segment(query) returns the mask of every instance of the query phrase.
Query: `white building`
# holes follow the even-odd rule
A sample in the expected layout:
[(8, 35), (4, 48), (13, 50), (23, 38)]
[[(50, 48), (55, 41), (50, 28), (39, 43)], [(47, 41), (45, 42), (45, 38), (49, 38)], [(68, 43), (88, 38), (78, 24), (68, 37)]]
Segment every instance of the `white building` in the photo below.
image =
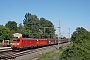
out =
[(14, 33), (13, 36), (16, 37), (21, 38), (22, 36), (22, 34), (20, 33)]

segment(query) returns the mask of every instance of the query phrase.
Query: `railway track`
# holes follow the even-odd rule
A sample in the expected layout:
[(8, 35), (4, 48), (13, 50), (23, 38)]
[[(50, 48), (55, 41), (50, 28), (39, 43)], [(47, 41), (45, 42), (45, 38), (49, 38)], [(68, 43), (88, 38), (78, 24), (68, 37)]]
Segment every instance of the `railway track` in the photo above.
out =
[(10, 48), (12, 47), (0, 47), (0, 52), (9, 51), (13, 50)]
[[(49, 49), (49, 50), (52, 49), (52, 47), (54, 48), (56, 48), (56, 45), (53, 45), (53, 46), (42, 47), (42, 48), (29, 49), (29, 50), (21, 51), (21, 52), (14, 52), (10, 49), (10, 51), (8, 51), (8, 49), (0, 49), (3, 50), (0, 52), (0, 59), (5, 59), (5, 60), (8, 60), (9, 59), (10, 60), (11, 59), (11, 60), (14, 59), (14, 60), (23, 60), (24, 58), (19, 58), (23, 56), (30, 55), (31, 59), (33, 56), (36, 56), (43, 53), (43, 52), (47, 51)], [(27, 58), (27, 57), (24, 57)], [(6, 51), (7, 50), (7, 51)], [(33, 54), (34, 54), (34, 55)], [(33, 56), (32, 55), (33, 55)]]
[(0, 52), (0, 60), (2, 59), (6, 60), (10, 59), (8, 60), (30, 60), (28, 59), (33, 58), (43, 53), (51, 51), (57, 48), (59, 46), (55, 45), (51, 45), (53, 46), (49, 46), (38, 48), (30, 49), (19, 52), (13, 52), (12, 50), (3, 52)]

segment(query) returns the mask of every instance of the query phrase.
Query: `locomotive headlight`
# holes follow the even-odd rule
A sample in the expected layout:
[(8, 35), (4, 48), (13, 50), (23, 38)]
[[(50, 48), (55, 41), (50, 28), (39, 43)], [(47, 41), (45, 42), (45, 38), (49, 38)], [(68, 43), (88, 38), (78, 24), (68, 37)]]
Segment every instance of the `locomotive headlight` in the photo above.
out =
[(14, 43), (11, 44), (14, 45)]
[(19, 45), (19, 43), (16, 44)]

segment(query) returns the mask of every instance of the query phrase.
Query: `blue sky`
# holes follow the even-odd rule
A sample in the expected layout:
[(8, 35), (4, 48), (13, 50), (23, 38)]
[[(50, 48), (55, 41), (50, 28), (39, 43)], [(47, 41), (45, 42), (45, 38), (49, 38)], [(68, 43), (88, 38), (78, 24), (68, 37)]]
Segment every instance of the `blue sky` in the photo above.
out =
[[(5, 25), (9, 20), (14, 21), (16, 21), (18, 24), (23, 22), (24, 16), (25, 14), (29, 12), (29, 13), (37, 15), (39, 19), (40, 18), (42, 17), (46, 18), (46, 19), (51, 21), (55, 26), (56, 27), (58, 27), (58, 20), (60, 20), (61, 34), (65, 36), (68, 36), (68, 28), (70, 28), (70, 32), (72, 35), (73, 30), (74, 32), (76, 28), (79, 27), (83, 27), (89, 31), (90, 31), (89, 22), (90, 24), (90, 0), (0, 0), (0, 25)], [(55, 33), (58, 33), (58, 29), (57, 32)]]

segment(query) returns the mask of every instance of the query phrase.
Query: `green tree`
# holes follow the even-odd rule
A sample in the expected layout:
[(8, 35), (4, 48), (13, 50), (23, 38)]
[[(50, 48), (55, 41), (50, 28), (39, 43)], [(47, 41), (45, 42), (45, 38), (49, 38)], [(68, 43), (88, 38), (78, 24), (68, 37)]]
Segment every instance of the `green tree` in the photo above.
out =
[(10, 30), (4, 26), (2, 25), (0, 25), (0, 41), (1, 41), (5, 39), (10, 39), (11, 38), (10, 34)]
[(17, 32), (17, 23), (14, 21), (8, 21), (5, 26), (11, 30), (9, 31)]
[(22, 29), (22, 36), (26, 38), (29, 38), (31, 35), (31, 30), (30, 30), (23, 28)]
[(78, 27), (77, 26), (76, 31), (73, 32), (72, 37), (71, 37), (73, 41), (73, 45), (65, 50), (62, 54), (60, 58), (60, 59), (67, 60), (89, 60), (90, 58), (90, 47), (89, 49), (90, 45), (90, 32), (89, 32), (85, 29), (82, 27)]
[(36, 32), (39, 32), (39, 20), (36, 15), (33, 15), (29, 13), (27, 13), (26, 12), (25, 17), (23, 21), (24, 27), (27, 31), (27, 33), (29, 32), (29, 34), (27, 34), (28, 36), (29, 37), (36, 37), (34, 36), (39, 34)]
[(21, 24), (23, 23), (20, 23), (17, 28), (17, 32), (20, 33), (22, 33), (22, 29), (25, 27)]
[(40, 18), (40, 21), (39, 18), (35, 15), (30, 14), (32, 13), (27, 13), (26, 12), (25, 17), (23, 21), (24, 27), (24, 31), (27, 31), (25, 33), (29, 33), (27, 35), (25, 34), (23, 35), (25, 36), (39, 38), (46, 38), (55, 37), (55, 31), (53, 23), (51, 21), (47, 20), (44, 18)]
[(50, 38), (51, 36), (51, 38), (55, 36), (55, 31), (53, 23), (51, 21), (47, 20), (44, 18), (40, 18), (40, 22), (39, 20), (40, 24), (40, 28), (42, 29), (39, 29), (43, 32), (43, 36), (46, 38)]
[(82, 27), (78, 27), (76, 30), (75, 32), (74, 30), (72, 37), (71, 37), (74, 43), (79, 43), (84, 40), (87, 39), (89, 40), (90, 38), (89, 39), (90, 35), (89, 37), (90, 34), (87, 30)]

